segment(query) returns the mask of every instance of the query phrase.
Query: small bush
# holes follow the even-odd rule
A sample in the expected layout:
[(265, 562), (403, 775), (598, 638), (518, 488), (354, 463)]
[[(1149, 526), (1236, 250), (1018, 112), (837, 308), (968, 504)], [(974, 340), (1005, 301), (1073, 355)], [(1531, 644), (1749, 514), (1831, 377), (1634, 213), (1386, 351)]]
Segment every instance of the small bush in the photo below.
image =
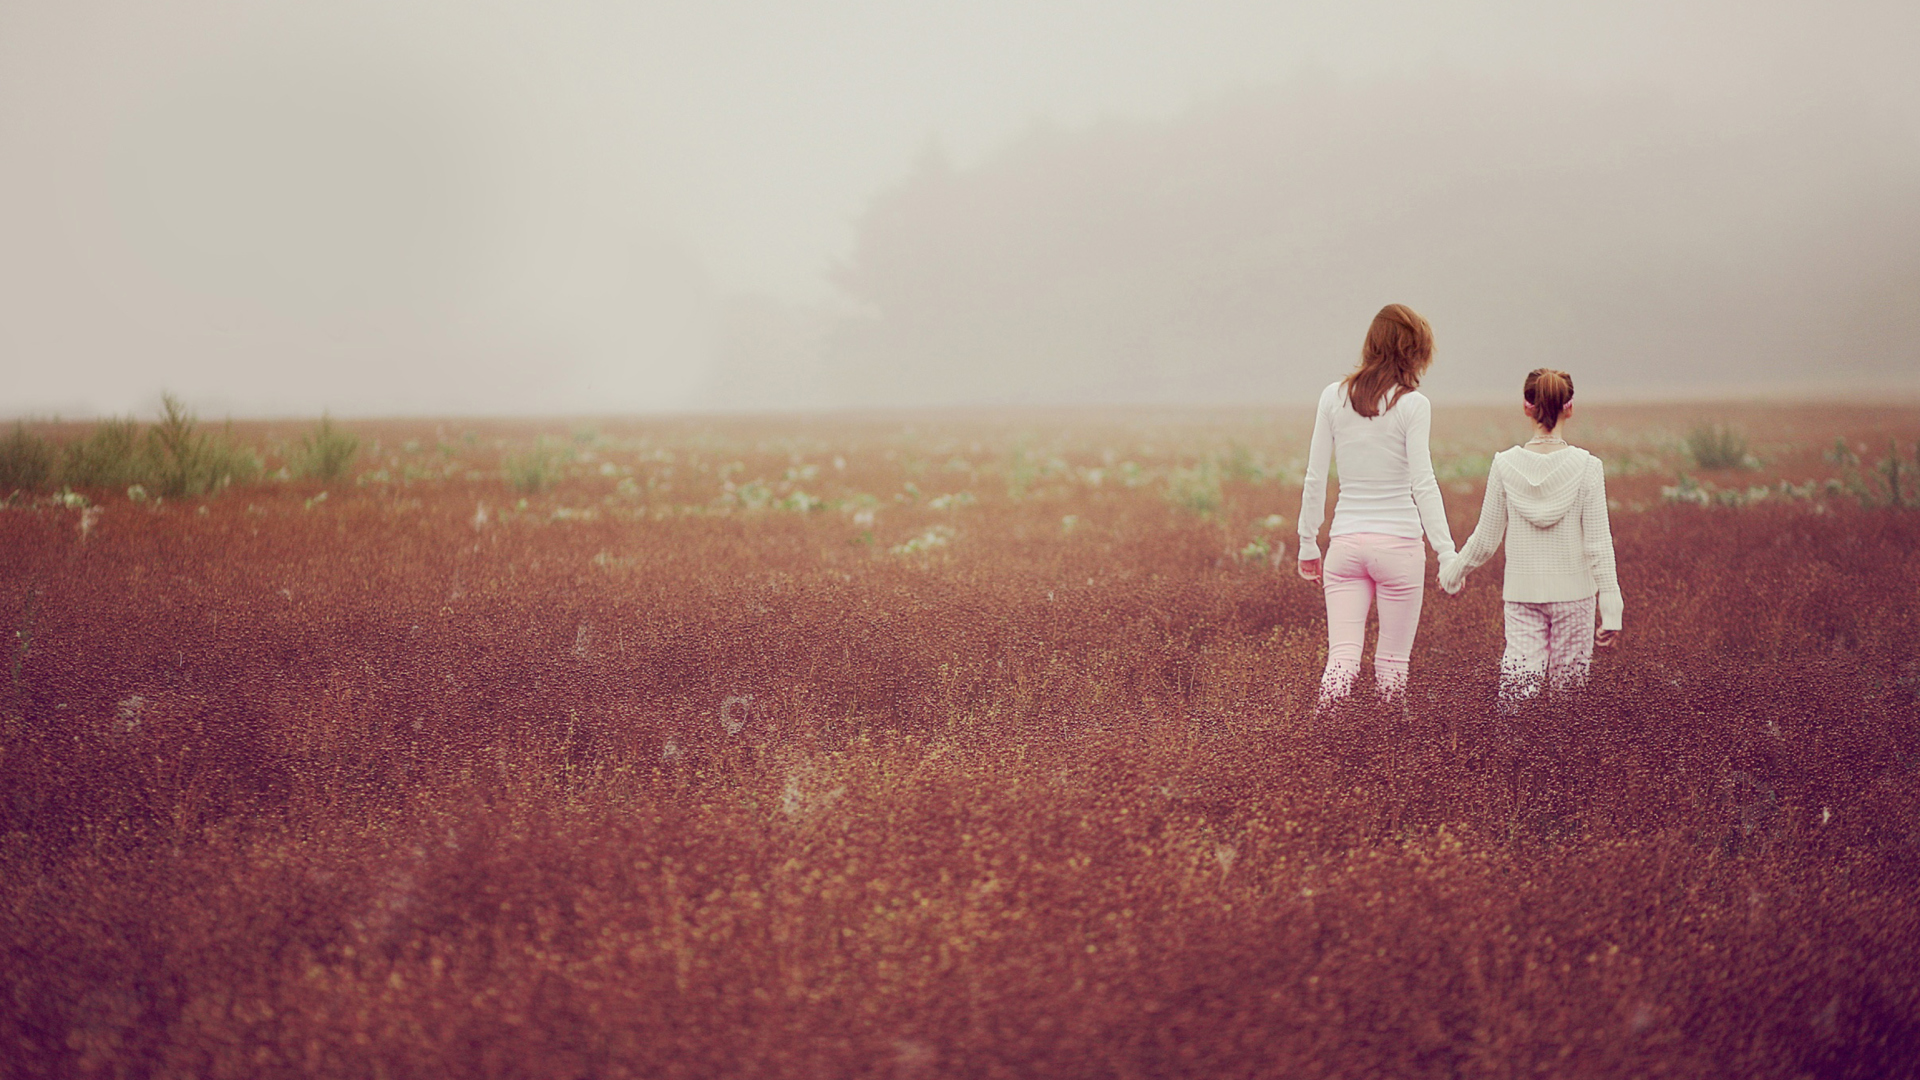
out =
[(249, 449), (233, 442), (230, 429), (217, 439), (200, 430), (197, 418), (174, 395), (163, 395), (163, 416), (147, 433), (147, 471), (150, 484), (161, 496), (175, 498), (206, 494), (236, 483), (246, 483), (258, 478), (262, 470), (259, 458)]
[[(1911, 464), (1902, 461), (1897, 444), (1890, 442), (1887, 455), (1873, 468), (1880, 490), (1873, 492), (1874, 500), (1890, 507), (1901, 508), (1920, 506), (1920, 484), (1915, 483), (1920, 474), (1920, 442), (1914, 445)], [(1913, 494), (1908, 494), (1908, 488), (1914, 488)], [(1871, 505), (1867, 498), (1862, 502)]]
[(296, 471), (299, 476), (327, 481), (337, 480), (344, 476), (359, 453), (359, 437), (334, 426), (325, 414), (311, 432), (303, 436), (296, 454)]
[(16, 423), (13, 431), (0, 442), (0, 497), (18, 490), (35, 490), (47, 486), (52, 480), (56, 456), (53, 446), (43, 437), (27, 430), (24, 423)]
[(550, 487), (557, 479), (555, 465), (542, 447), (536, 447), (522, 453), (509, 455), (503, 460), (503, 473), (510, 487), (521, 492), (536, 493)]
[(142, 458), (138, 423), (130, 417), (103, 420), (85, 437), (70, 443), (65, 447), (61, 469), (62, 479), (71, 486), (100, 488), (125, 486), (142, 479)]
[(163, 396), (163, 415), (161, 421), (148, 431), (147, 450), (153, 466), (153, 485), (163, 497), (179, 497), (189, 494), (199, 473), (205, 435), (198, 431), (198, 421), (178, 399), (168, 394)]
[(1664, 502), (1707, 506), (1713, 503), (1713, 490), (1711, 485), (1702, 485), (1688, 474), (1682, 472), (1675, 485), (1665, 486), (1660, 490)]
[(207, 446), (207, 482), (205, 490), (217, 490), (233, 484), (249, 484), (259, 482), (264, 472), (264, 463), (255, 450), (235, 439), (230, 421), (223, 426), (220, 437), (209, 439)]
[(1212, 461), (1205, 461), (1192, 468), (1177, 468), (1170, 474), (1166, 496), (1167, 500), (1176, 507), (1201, 517), (1211, 516), (1220, 510), (1223, 502), (1220, 472)]
[(934, 525), (920, 534), (890, 548), (892, 554), (900, 556), (914, 555), (945, 547), (951, 543), (957, 532), (952, 527), (943, 525)]
[(1747, 440), (1736, 430), (1722, 425), (1698, 426), (1686, 438), (1687, 451), (1699, 467), (1710, 469), (1727, 469), (1753, 466), (1758, 464), (1749, 454)]
[(1920, 508), (1920, 442), (1913, 444), (1909, 458), (1903, 461), (1897, 441), (1889, 441), (1887, 455), (1870, 466), (1865, 466), (1863, 460), (1843, 438), (1838, 438), (1822, 455), (1828, 463), (1840, 466), (1841, 476), (1827, 479), (1826, 486), (1830, 493), (1845, 493), (1856, 499), (1863, 508)]
[(1250, 449), (1243, 444), (1236, 441), (1231, 444), (1226, 461), (1226, 472), (1229, 478), (1250, 483), (1261, 483), (1267, 476), (1265, 464), (1256, 457)]
[(1014, 447), (1003, 470), (1008, 497), (1016, 501), (1025, 498), (1041, 474), (1040, 469), (1030, 453), (1023, 447)]

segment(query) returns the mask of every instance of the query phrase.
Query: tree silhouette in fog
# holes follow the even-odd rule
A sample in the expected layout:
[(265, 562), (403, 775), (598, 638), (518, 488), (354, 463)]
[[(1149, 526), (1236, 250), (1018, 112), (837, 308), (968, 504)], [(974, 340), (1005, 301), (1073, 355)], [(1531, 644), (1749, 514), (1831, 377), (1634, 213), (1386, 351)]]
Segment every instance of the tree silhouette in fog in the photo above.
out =
[(1630, 393), (1689, 387), (1804, 384), (1810, 371), (1838, 386), (1915, 370), (1920, 349), (1896, 330), (1899, 297), (1920, 284), (1920, 149), (1877, 133), (1875, 116), (1691, 103), (1651, 94), (1589, 93), (1543, 80), (1432, 77), (1351, 85), (1309, 80), (1239, 94), (1162, 122), (1107, 122), (1082, 131), (1042, 127), (977, 166), (957, 168), (935, 150), (869, 206), (835, 281), (863, 313), (838, 321), (825, 345), (828, 398), (847, 403), (1222, 402), (1303, 398), (1346, 367), (1371, 311), (1391, 299), (1432, 314), (1441, 342), (1435, 380), (1441, 393), (1506, 390), (1515, 372), (1547, 359), (1593, 371), (1595, 390)]

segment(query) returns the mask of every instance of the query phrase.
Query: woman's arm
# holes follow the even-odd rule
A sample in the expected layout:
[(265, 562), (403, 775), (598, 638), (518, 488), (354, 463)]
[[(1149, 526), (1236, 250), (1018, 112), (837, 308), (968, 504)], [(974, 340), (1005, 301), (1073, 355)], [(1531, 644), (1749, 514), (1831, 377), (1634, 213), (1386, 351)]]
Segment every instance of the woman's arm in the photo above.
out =
[(1590, 463), (1591, 474), (1582, 508), (1582, 543), (1588, 566), (1599, 589), (1597, 601), (1602, 634), (1621, 630), (1624, 604), (1618, 581), (1604, 481), (1604, 465), (1596, 456)]
[(1456, 551), (1445, 512), (1443, 499), (1434, 471), (1430, 454), (1431, 405), (1424, 395), (1413, 395), (1403, 400), (1403, 404), (1413, 407), (1406, 420), (1406, 454), (1410, 470), (1411, 492), (1427, 539), (1443, 563), (1451, 559)]
[(1298, 559), (1303, 562), (1320, 559), (1321, 554), (1317, 539), (1325, 518), (1326, 482), (1333, 449), (1332, 412), (1329, 406), (1336, 396), (1334, 390), (1322, 393), (1317, 409), (1304, 481), (1301, 510), (1298, 521), (1299, 543)]
[(1508, 516), (1503, 483), (1500, 476), (1500, 464), (1497, 458), (1490, 467), (1478, 524), (1459, 554), (1451, 563), (1443, 563), (1440, 573), (1440, 584), (1449, 592), (1457, 592), (1467, 573), (1485, 563), (1498, 548), (1504, 536)]

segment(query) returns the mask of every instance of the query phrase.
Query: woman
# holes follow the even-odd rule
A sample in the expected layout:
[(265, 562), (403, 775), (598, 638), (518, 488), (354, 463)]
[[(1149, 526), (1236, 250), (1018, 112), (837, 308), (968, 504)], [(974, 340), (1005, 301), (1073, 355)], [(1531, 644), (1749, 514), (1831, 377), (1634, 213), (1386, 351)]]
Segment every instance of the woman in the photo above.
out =
[[(1546, 686), (1562, 692), (1586, 683), (1594, 646), (1611, 647), (1619, 634), (1624, 606), (1617, 578), (1601, 459), (1563, 439), (1564, 424), (1572, 417), (1573, 383), (1565, 372), (1540, 367), (1523, 381), (1523, 410), (1535, 430), (1529, 442), (1501, 452), (1492, 462), (1478, 527), (1455, 559), (1443, 560), (1439, 580), (1449, 594), (1460, 591), (1466, 574), (1486, 561), (1506, 538), (1507, 550), (1504, 585), (1506, 649), (1501, 663), (1500, 694), (1503, 708), (1511, 712)], [(1601, 629), (1595, 634), (1596, 608)]]
[[(1374, 661), (1375, 688), (1380, 697), (1392, 699), (1404, 693), (1409, 657), (1421, 609), (1426, 560), (1422, 532), (1444, 562), (1455, 553), (1428, 447), (1432, 405), (1417, 387), (1432, 358), (1433, 337), (1428, 321), (1404, 305), (1390, 304), (1377, 313), (1367, 334), (1358, 370), (1326, 388), (1320, 396), (1303, 492), (1298, 571), (1306, 580), (1323, 580), (1328, 616), (1329, 652), (1319, 694), (1323, 705), (1350, 695), (1357, 680), (1368, 610), (1377, 599), (1379, 628)], [(1330, 456), (1338, 468), (1340, 488), (1323, 567), (1317, 536), (1325, 516), (1325, 491)]]

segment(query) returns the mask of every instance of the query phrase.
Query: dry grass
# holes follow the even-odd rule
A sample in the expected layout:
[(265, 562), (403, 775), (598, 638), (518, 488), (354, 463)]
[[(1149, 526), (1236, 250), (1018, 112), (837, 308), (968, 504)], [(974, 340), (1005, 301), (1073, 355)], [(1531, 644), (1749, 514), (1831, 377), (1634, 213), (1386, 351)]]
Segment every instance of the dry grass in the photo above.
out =
[[(1588, 695), (1506, 723), (1489, 708), (1500, 621), (1496, 563), (1456, 601), (1429, 590), (1408, 716), (1358, 708), (1313, 731), (1304, 712), (1325, 650), (1320, 598), (1286, 566), (1238, 557), (1275, 512), (1290, 543), (1304, 431), (1251, 416), (606, 425), (548, 441), (557, 485), (520, 503), (499, 462), (536, 444), (533, 426), (349, 425), (368, 447), (360, 486), (284, 484), (162, 504), (31, 502), (0, 510), (0, 617), (13, 639), (0, 758), (0, 1053), (11, 1075), (711, 1077), (1888, 1076), (1920, 1058), (1920, 757), (1919, 515), (1833, 495), (1714, 507), (1663, 504), (1696, 417), (1590, 409), (1574, 433), (1608, 458), (1629, 630)], [(1869, 445), (1920, 431), (1914, 410), (1772, 410), (1738, 415), (1765, 466), (1740, 484), (1821, 481), (1836, 434)], [(1501, 445), (1509, 418), (1492, 412), (1441, 416), (1450, 513), (1462, 537), (1479, 506), (1473, 459)], [(1180, 496), (1205, 459), (1217, 462), (1217, 503)]]

